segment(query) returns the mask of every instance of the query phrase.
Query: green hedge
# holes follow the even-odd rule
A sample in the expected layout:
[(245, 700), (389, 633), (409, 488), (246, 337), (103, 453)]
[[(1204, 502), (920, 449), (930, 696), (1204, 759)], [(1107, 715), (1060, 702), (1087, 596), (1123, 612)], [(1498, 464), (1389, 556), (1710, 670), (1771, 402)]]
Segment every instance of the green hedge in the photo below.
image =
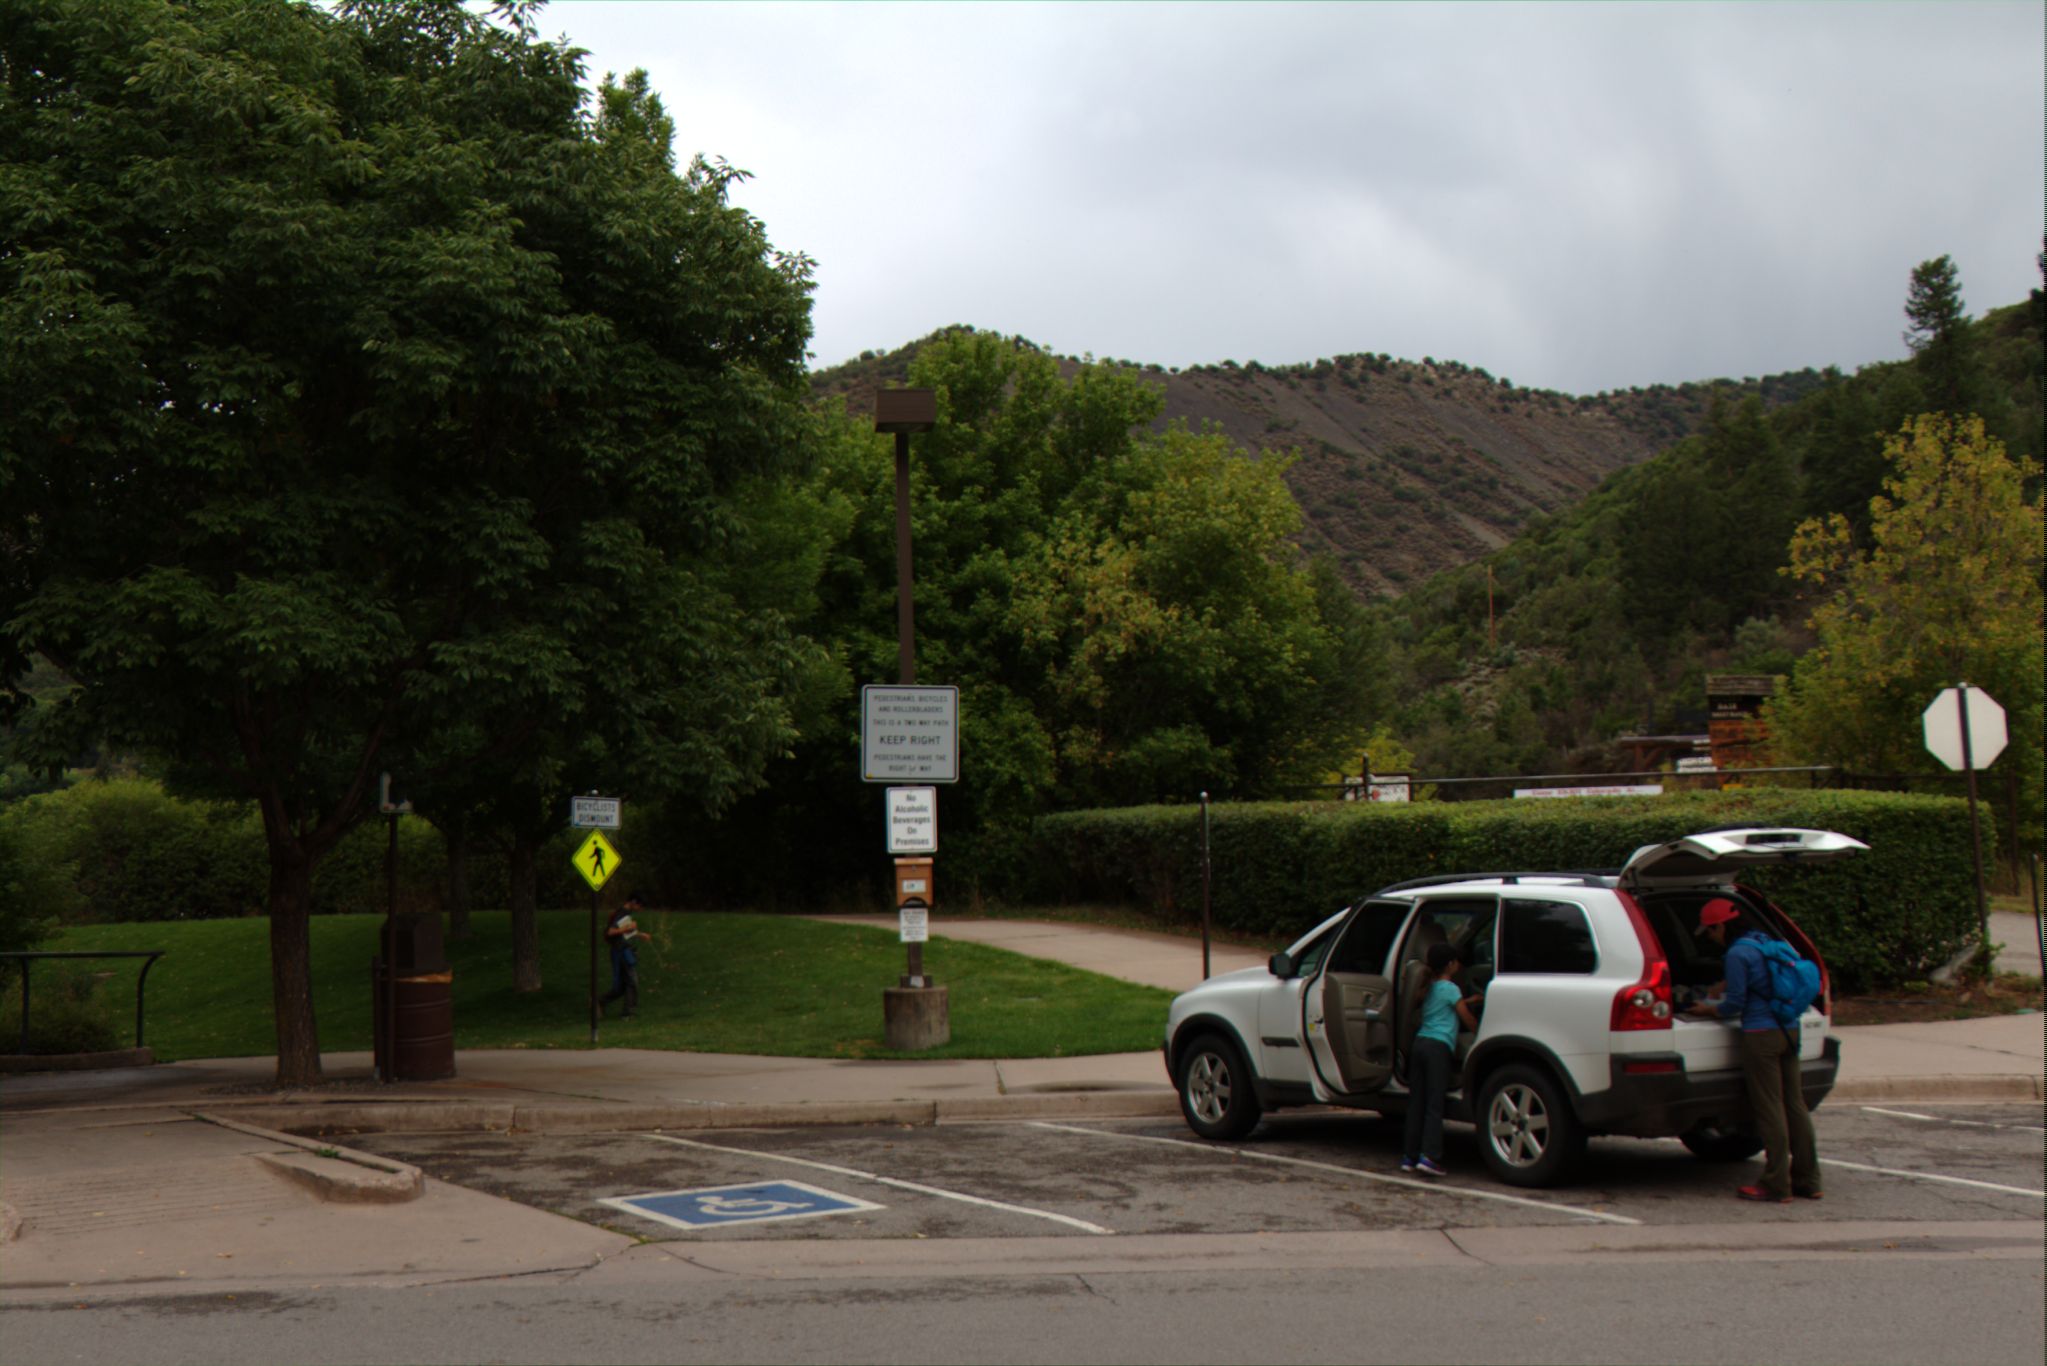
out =
[[(1869, 843), (1870, 853), (1827, 865), (1759, 870), (1744, 879), (1777, 899), (1816, 940), (1842, 989), (1864, 992), (1924, 976), (1973, 942), (1976, 926), (1967, 807), (1957, 799), (1888, 793), (1756, 789), (1643, 798), (1395, 804), (1243, 804), (1211, 807), (1211, 915), (1217, 928), (1259, 940), (1282, 943), (1367, 892), (1402, 880), (1445, 873), (1614, 869), (1639, 847), (1715, 827), (1749, 824), (1833, 829)], [(1042, 818), (1034, 828), (1041, 900), (1135, 905), (1193, 925), (1201, 907), (1200, 809), (1189, 805), (1070, 812)]]
[[(147, 779), (92, 780), (11, 802), (0, 813), (0, 828), (15, 857), (38, 872), (34, 892), (37, 916), (68, 924), (221, 918), (262, 914), (267, 900), (268, 858), (259, 815), (249, 805), (178, 800)], [(372, 822), (352, 832), (315, 870), (313, 906), (318, 913), (382, 910), (386, 899), (384, 857), (388, 833), (382, 822)], [(441, 836), (423, 821), (408, 819), (400, 823), (400, 896), (415, 902), (436, 900), (446, 870)]]

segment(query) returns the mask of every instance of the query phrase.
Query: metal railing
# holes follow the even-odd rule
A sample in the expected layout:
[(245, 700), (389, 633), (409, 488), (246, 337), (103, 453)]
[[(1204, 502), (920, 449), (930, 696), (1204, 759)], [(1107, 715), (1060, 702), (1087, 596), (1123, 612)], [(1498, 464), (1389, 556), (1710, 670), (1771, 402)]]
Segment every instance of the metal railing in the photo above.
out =
[(144, 989), (150, 968), (166, 951), (14, 951), (0, 952), (0, 959), (20, 962), (21, 980), (21, 1016), (19, 1052), (28, 1054), (31, 999), (31, 968), (34, 961), (50, 959), (100, 959), (145, 958), (136, 983), (135, 1048), (144, 1047)]

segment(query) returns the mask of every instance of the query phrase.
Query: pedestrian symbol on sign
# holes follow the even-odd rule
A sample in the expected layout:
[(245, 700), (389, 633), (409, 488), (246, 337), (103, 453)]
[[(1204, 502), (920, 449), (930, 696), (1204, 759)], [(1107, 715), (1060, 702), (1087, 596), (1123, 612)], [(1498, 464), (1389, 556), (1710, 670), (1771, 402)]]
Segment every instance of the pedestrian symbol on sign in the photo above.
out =
[(620, 862), (617, 852), (598, 830), (593, 829), (572, 857), (572, 862), (593, 891), (601, 889), (615, 872)]

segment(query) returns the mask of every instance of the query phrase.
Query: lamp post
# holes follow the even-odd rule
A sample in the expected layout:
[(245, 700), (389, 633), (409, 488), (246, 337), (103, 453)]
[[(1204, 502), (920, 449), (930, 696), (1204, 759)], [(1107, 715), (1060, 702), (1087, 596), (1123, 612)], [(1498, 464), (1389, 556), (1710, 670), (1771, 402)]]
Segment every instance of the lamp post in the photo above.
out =
[[(909, 462), (909, 435), (936, 427), (936, 394), (932, 389), (883, 389), (875, 395), (875, 430), (894, 434), (894, 489), (898, 591), (898, 684), (907, 687), (916, 684)], [(885, 1042), (906, 1052), (937, 1046), (950, 1041), (947, 990), (931, 982), (924, 974), (922, 928), (914, 939), (906, 927), (907, 969), (897, 988), (884, 990)], [(934, 858), (925, 860), (897, 859), (896, 892), (899, 916), (921, 913), (926, 924), (935, 899)]]

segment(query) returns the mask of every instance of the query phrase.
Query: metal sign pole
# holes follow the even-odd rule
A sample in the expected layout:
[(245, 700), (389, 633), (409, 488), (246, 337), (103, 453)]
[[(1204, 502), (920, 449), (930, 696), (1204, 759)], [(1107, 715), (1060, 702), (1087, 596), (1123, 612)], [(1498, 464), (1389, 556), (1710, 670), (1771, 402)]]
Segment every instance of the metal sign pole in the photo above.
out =
[(1961, 683), (1957, 690), (1963, 767), (1966, 775), (1972, 843), (1972, 854), (1976, 898), (1982, 942), (1987, 953), (1991, 940), (1987, 916), (1987, 903), (1984, 881), (1976, 776), (1971, 741), (1968, 708), (1969, 684)]
[(1200, 793), (1202, 809), (1202, 955), (1203, 979), (1207, 980), (1210, 975), (1211, 866), (1210, 848), (1209, 795), (1205, 790)]
[(598, 936), (600, 892), (593, 889), (591, 896), (589, 924), (589, 949), (588, 956), (590, 1043), (594, 1046), (598, 1043), (600, 1008), (598, 998)]

